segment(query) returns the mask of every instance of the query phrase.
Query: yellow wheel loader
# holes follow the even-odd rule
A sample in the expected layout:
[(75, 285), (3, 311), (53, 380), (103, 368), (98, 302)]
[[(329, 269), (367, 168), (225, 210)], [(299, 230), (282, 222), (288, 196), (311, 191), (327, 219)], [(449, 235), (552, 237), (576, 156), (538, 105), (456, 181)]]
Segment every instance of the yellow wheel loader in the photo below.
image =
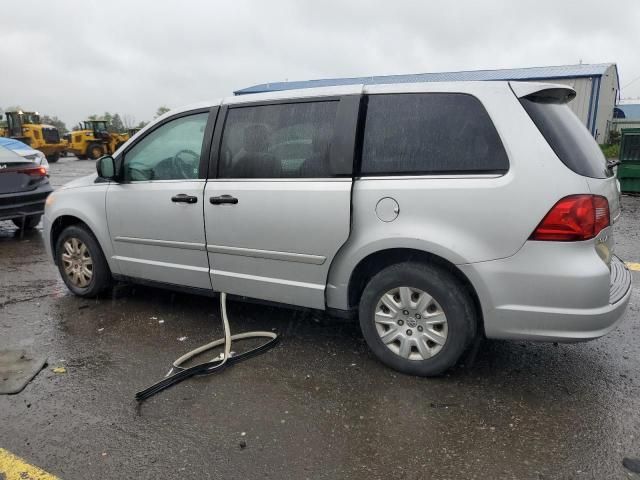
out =
[(142, 129), (142, 127), (134, 127), (128, 129), (128, 138), (130, 138), (132, 137)]
[(42, 124), (40, 116), (37, 112), (25, 112), (19, 110), (5, 112), (6, 120), (6, 126), (0, 129), (0, 135), (16, 139), (45, 154), (49, 162), (54, 163), (59, 159), (61, 153), (67, 149), (67, 142), (61, 138), (59, 130), (52, 125)]
[(96, 159), (106, 154), (112, 154), (125, 142), (129, 139), (128, 133), (116, 133), (108, 131), (106, 120), (88, 120), (83, 123), (83, 129), (71, 132), (70, 136), (69, 145), (67, 150), (74, 154), (81, 159)]

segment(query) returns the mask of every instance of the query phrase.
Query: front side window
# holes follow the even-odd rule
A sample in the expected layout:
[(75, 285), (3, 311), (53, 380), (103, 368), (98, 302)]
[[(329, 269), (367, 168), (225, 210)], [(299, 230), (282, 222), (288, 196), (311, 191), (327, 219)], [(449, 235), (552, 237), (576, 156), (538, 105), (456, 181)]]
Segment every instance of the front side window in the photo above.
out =
[(201, 113), (178, 118), (164, 124), (143, 138), (125, 154), (124, 163), (124, 180), (132, 182), (139, 181), (189, 179), (194, 179), (198, 178), (201, 151), (208, 113)]
[(332, 176), (329, 157), (338, 103), (337, 101), (323, 101), (230, 108), (227, 115), (221, 144), (219, 174), (220, 178), (319, 178)]
[(361, 173), (365, 175), (432, 174), (456, 174), (474, 172), (502, 173), (508, 170), (508, 158), (497, 132), (488, 114), (478, 99), (468, 94), (426, 93), (422, 94), (394, 94), (372, 95), (368, 99), (361, 158)]

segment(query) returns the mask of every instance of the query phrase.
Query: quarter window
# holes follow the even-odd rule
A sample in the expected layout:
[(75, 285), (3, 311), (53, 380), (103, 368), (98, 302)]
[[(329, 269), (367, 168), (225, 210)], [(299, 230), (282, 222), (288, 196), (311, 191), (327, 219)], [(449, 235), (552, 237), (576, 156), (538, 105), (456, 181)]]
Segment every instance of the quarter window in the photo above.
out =
[(585, 126), (564, 102), (533, 95), (519, 100), (535, 124), (561, 161), (573, 171), (580, 175), (595, 178), (606, 178), (613, 175), (612, 170), (607, 167), (607, 163), (602, 151)]
[(323, 101), (230, 108), (227, 115), (221, 143), (219, 173), (220, 178), (319, 178), (332, 176), (330, 165), (330, 153), (338, 101)]
[(124, 180), (133, 182), (138, 181), (161, 180), (193, 179), (198, 178), (201, 151), (208, 113), (201, 113), (178, 118), (164, 124), (143, 138), (125, 154), (124, 163)]
[(500, 173), (508, 170), (508, 158), (497, 132), (488, 114), (478, 99), (465, 94), (430, 93), (426, 94), (403, 94), (373, 95), (368, 98), (368, 102), (361, 157), (361, 173), (365, 175), (423, 174), (435, 174), (481, 172), (491, 172)]

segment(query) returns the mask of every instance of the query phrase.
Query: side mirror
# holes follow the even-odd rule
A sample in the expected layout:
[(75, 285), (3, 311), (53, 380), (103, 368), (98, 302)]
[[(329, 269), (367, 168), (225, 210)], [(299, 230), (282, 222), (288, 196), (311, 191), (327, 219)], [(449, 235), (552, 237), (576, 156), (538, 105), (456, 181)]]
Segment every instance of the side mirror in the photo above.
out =
[(96, 163), (96, 169), (99, 177), (103, 178), (107, 180), (114, 180), (116, 176), (115, 160), (109, 154), (98, 159)]

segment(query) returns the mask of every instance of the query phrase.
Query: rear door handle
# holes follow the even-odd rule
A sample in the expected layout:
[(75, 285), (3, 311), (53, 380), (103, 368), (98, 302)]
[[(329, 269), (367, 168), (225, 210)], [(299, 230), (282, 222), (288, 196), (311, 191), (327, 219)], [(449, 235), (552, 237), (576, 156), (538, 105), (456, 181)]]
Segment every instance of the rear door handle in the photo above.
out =
[(177, 203), (185, 203), (192, 204), (197, 203), (197, 198), (198, 197), (185, 194), (179, 194), (172, 197), (171, 196), (171, 201)]
[(238, 203), (238, 199), (230, 195), (223, 195), (215, 197), (210, 197), (210, 203), (214, 205), (227, 204), (236, 204)]

